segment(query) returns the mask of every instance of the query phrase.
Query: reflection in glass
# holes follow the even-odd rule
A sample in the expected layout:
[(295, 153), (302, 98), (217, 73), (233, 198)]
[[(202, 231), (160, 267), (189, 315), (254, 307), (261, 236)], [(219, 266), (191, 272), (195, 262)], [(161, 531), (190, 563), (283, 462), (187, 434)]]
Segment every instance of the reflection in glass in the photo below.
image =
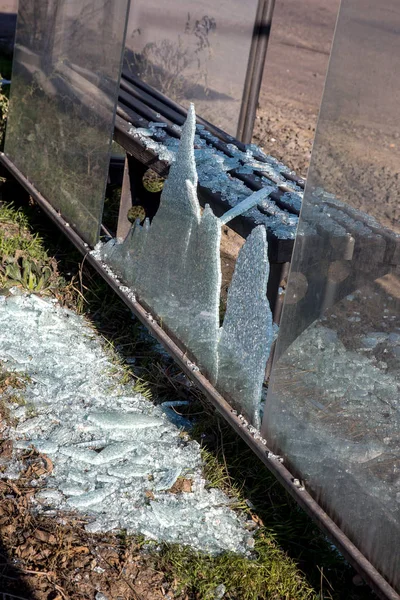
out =
[(271, 447), (284, 455), (287, 462), (306, 487), (380, 572), (400, 592), (400, 381), (400, 235), (399, 217), (400, 111), (398, 101), (400, 93), (400, 14), (396, 0), (385, 0), (378, 4), (370, 0), (342, 0), (300, 221), (273, 371), (265, 409), (263, 432)]
[(88, 243), (94, 245), (98, 238), (107, 175), (120, 68), (129, 0), (20, 0), (14, 57), (10, 106), (5, 147), (5, 153), (23, 173), (78, 231)]
[(305, 178), (307, 173), (328, 64), (340, 0), (285, 0), (275, 2), (271, 32), (268, 45), (268, 50), (259, 102), (258, 117), (255, 123), (254, 141), (270, 154)]
[(231, 135), (236, 134), (258, 0), (221, 0), (217, 3), (210, 0), (169, 0), (163, 3), (162, 11), (158, 0), (136, 0), (131, 6), (126, 43), (125, 65), (129, 71), (187, 108), (190, 102), (195, 102), (198, 114)]

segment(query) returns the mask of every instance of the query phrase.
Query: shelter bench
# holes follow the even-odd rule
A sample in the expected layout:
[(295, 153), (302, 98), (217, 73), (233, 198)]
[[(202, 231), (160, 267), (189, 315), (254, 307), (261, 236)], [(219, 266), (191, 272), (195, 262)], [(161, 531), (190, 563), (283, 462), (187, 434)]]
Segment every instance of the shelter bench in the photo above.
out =
[[(255, 226), (264, 223), (267, 231), (270, 274), (267, 294), (274, 314), (274, 322), (279, 322), (284, 297), (280, 289), (287, 276), (292, 254), (305, 183), (304, 179), (254, 145), (247, 145), (197, 116), (197, 142), (199, 182), (198, 192), (201, 205), (210, 204), (215, 214), (220, 216), (235, 205), (235, 199), (227, 187), (249, 195), (253, 192), (265, 188), (269, 196), (255, 208), (231, 221), (228, 226), (245, 239)], [(187, 110), (124, 69), (121, 78), (114, 133), (114, 140), (125, 149), (127, 156), (117, 231), (118, 237), (125, 237), (130, 225), (126, 215), (136, 198), (146, 198), (142, 180), (145, 171), (150, 168), (162, 177), (166, 177), (169, 170), (169, 149), (180, 136), (180, 128), (185, 121)], [(400, 238), (360, 211), (351, 209), (331, 196), (332, 216), (327, 213), (323, 219), (316, 204), (316, 226), (311, 235), (325, 237), (326, 231), (336, 231), (335, 244), (330, 246), (325, 257), (319, 257), (315, 269), (315, 282), (307, 282), (306, 286), (299, 285), (296, 302), (315, 292), (315, 288), (327, 263), (333, 260), (368, 269), (374, 268), (379, 275), (380, 264), (400, 264)], [(345, 282), (339, 277), (333, 277), (329, 298), (322, 299), (325, 306), (330, 305), (355, 289), (356, 281), (347, 277)], [(202, 168), (202, 150), (214, 155), (221, 164), (221, 181), (208, 178), (207, 170)], [(314, 220), (311, 213), (310, 218), (297, 233), (297, 244), (310, 243), (310, 225)], [(150, 219), (155, 208), (141, 200)], [(370, 255), (371, 239), (376, 250), (374, 256)], [(367, 257), (362, 249), (367, 245), (369, 250)]]

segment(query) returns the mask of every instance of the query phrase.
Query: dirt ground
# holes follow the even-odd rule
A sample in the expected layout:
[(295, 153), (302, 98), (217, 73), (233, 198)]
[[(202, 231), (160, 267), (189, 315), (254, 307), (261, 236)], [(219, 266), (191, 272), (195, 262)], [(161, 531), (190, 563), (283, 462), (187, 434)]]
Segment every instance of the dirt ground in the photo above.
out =
[(264, 150), (280, 160), (296, 171), (299, 175), (306, 176), (310, 158), (316, 123), (324, 85), (333, 35), (339, 4), (338, 0), (282, 0), (276, 2), (257, 116), (254, 132), (254, 141), (262, 146)]
[[(0, 480), (0, 524), (2, 535), (0, 554), (3, 564), (1, 577), (2, 589), (16, 599), (22, 597), (27, 600), (34, 594), (35, 600), (54, 600), (87, 598), (102, 594), (108, 598), (155, 600), (166, 596), (171, 587), (164, 575), (157, 570), (152, 560), (141, 547), (114, 535), (90, 535), (84, 531), (82, 518), (65, 518), (61, 515), (53, 519), (33, 514), (31, 507), (31, 499), (37, 484), (37, 478), (53, 469), (51, 462), (46, 456), (29, 451), (25, 458), (27, 469), (16, 484), (11, 481)], [(3, 460), (12, 453), (10, 443), (4, 441), (0, 448), (0, 456)], [(6, 559), (8, 553), (14, 553), (14, 564)]]

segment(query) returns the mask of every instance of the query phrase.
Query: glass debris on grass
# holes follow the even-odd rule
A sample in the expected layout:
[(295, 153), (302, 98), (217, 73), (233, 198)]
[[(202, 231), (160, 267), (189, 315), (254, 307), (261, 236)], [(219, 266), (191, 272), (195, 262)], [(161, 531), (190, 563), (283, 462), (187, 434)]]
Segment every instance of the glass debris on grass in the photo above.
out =
[[(100, 338), (83, 318), (59, 306), (55, 301), (42, 299), (34, 295), (13, 295), (6, 297), (0, 295), (0, 358), (10, 371), (26, 373), (31, 378), (23, 392), (24, 405), (10, 404), (10, 410), (19, 425), (8, 428), (8, 435), (14, 442), (15, 453), (2, 475), (16, 478), (22, 466), (18, 458), (18, 450), (33, 446), (50, 457), (54, 465), (53, 473), (40, 477), (34, 501), (38, 510), (54, 515), (59, 510), (77, 510), (89, 516), (88, 530), (95, 532), (123, 529), (130, 533), (140, 533), (151, 539), (184, 544), (212, 554), (228, 551), (248, 553), (254, 541), (246, 526), (246, 519), (231, 509), (231, 500), (218, 489), (209, 489), (203, 477), (199, 445), (170, 422), (164, 410), (134, 391), (128, 386), (119, 384), (113, 373), (115, 368), (104, 350)], [(169, 491), (180, 476), (191, 481), (190, 492), (173, 493)]]

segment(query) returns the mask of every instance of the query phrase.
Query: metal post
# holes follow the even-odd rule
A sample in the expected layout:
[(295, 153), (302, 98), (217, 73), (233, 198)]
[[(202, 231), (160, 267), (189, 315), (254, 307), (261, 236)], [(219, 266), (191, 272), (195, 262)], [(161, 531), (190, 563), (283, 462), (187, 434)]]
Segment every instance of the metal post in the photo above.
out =
[(236, 138), (245, 143), (250, 143), (252, 138), (254, 124), (264, 68), (265, 59), (269, 40), (273, 12), (275, 4), (275, 0), (259, 0), (258, 3), (254, 27), (245, 82), (244, 87), (237, 131)]

